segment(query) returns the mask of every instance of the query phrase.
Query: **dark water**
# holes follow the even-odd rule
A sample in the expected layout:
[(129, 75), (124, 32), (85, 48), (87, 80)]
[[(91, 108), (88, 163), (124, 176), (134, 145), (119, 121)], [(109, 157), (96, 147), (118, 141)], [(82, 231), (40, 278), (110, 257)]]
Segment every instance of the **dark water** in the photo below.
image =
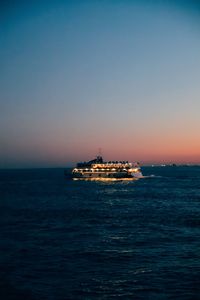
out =
[(200, 167), (143, 168), (143, 173), (147, 175), (153, 174), (157, 177), (147, 178), (132, 182), (115, 182), (111, 183), (95, 182), (71, 181), (64, 178), (62, 169), (7, 171), (0, 171), (0, 299), (46, 299), (50, 300), (65, 299), (181, 299), (199, 299), (200, 289)]

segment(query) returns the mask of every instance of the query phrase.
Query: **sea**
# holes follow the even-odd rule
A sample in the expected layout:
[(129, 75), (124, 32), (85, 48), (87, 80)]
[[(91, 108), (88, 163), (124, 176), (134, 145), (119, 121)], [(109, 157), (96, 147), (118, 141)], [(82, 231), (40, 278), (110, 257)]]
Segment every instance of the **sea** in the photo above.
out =
[(99, 182), (91, 181), (74, 181), (64, 177), (64, 169), (46, 169), (0, 170), (0, 300), (29, 300), (130, 299), (156, 300), (160, 299), (181, 300), (195, 300), (200, 299), (200, 166), (167, 166), (165, 167), (142, 167), (144, 178), (133, 181)]

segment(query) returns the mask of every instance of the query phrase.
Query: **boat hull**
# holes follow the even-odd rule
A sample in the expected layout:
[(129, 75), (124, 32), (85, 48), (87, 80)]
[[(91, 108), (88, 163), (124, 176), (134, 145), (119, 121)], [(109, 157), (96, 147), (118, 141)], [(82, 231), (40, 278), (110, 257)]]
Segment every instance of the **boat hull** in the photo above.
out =
[(141, 178), (142, 174), (139, 172), (136, 174), (128, 174), (127, 172), (117, 173), (119, 172), (113, 173), (93, 173), (83, 173), (85, 174), (80, 173), (76, 172), (78, 173), (72, 174), (72, 178), (75, 179), (83, 179), (90, 180), (111, 179), (136, 179)]

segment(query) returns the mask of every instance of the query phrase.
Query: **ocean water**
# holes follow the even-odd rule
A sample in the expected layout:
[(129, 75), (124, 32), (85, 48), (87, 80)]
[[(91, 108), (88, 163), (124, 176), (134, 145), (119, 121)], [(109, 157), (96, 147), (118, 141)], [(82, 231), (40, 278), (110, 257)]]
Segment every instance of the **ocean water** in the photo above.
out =
[(100, 182), (74, 181), (64, 178), (64, 170), (60, 169), (15, 170), (0, 171), (0, 299), (58, 300), (63, 299), (150, 299), (154, 300), (161, 299), (200, 299), (200, 167), (147, 167), (142, 170), (146, 177), (137, 181), (125, 182)]

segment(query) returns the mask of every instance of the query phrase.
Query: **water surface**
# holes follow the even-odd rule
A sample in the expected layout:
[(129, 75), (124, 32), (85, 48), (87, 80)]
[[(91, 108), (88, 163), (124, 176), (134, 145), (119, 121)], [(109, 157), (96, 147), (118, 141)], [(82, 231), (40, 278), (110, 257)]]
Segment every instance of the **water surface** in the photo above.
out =
[(181, 299), (199, 299), (200, 261), (200, 167), (147, 167), (142, 170), (145, 176), (154, 175), (137, 181), (119, 182), (103, 182), (73, 181), (64, 178), (62, 169), (13, 170), (0, 171), (0, 299), (42, 299), (46, 300), (75, 299)]

